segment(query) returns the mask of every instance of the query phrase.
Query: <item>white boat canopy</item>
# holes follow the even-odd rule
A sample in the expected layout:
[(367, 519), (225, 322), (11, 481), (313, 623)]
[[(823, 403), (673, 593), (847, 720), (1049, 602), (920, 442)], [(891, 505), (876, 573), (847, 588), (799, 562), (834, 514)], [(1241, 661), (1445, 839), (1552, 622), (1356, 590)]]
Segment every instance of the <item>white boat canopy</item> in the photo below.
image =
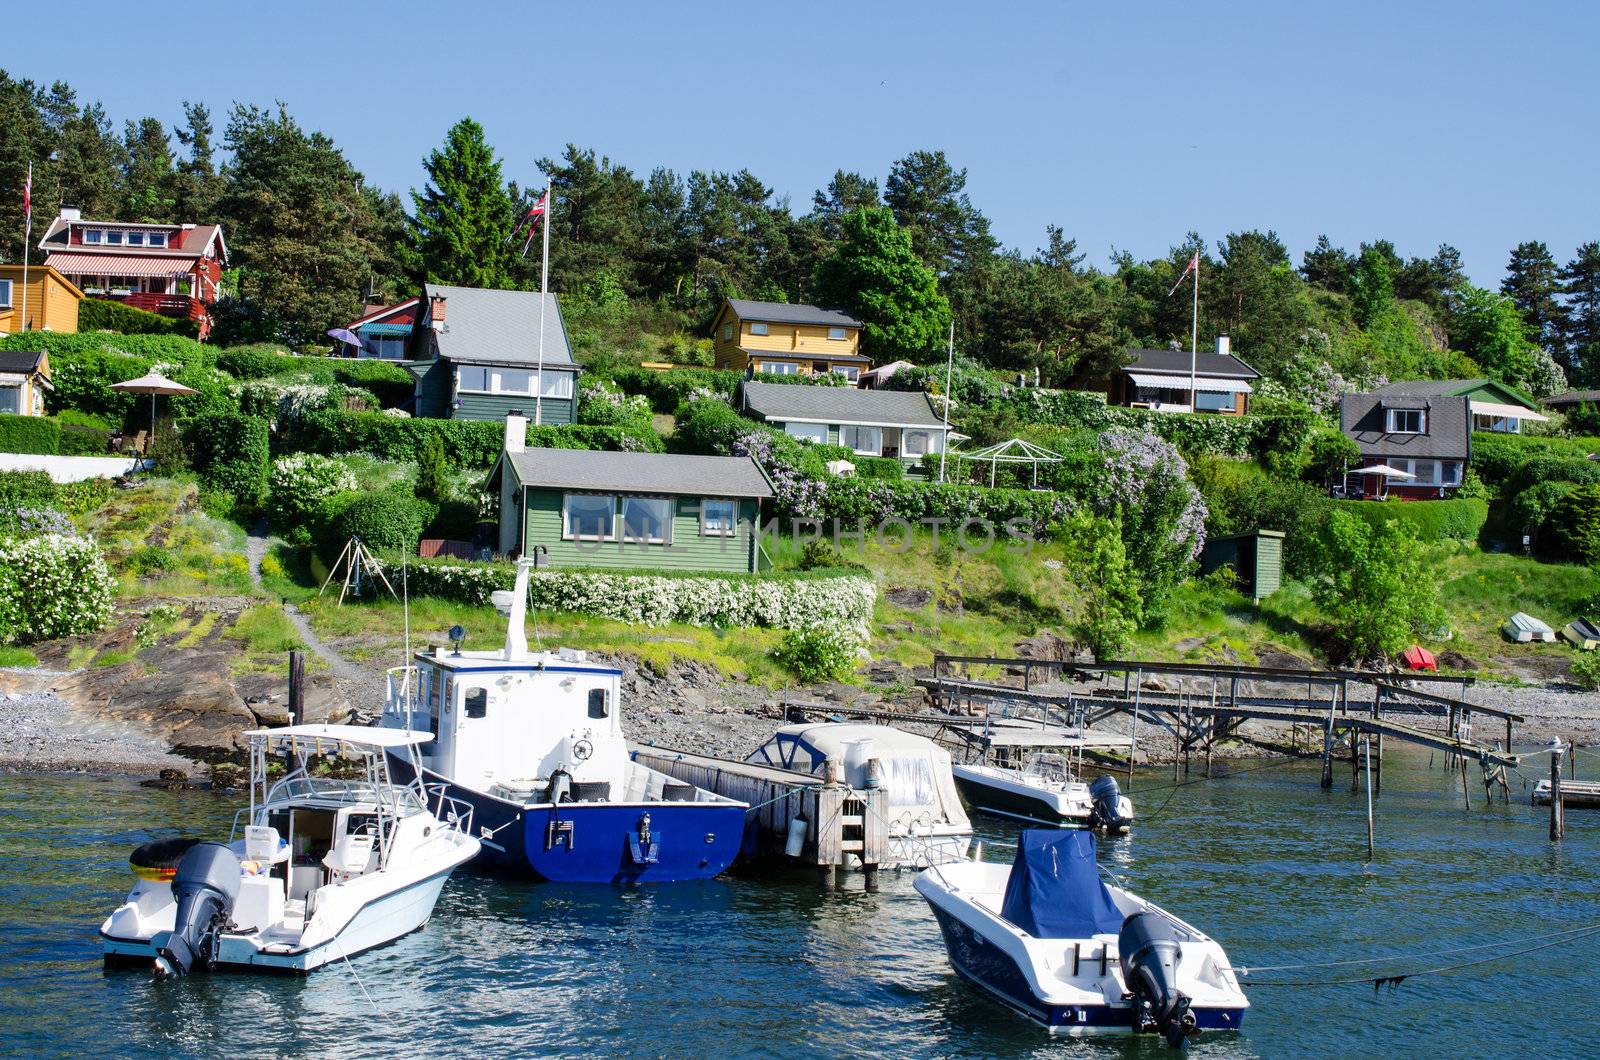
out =
[(1412, 479), (1416, 475), (1385, 464), (1378, 464), (1357, 469), (1349, 473), (1360, 475), (1379, 475), (1387, 478)]
[(251, 730), (244, 733), (247, 738), (264, 740), (268, 743), (293, 743), (298, 746), (334, 742), (361, 747), (379, 749), (421, 745), (435, 739), (430, 732), (340, 724), (300, 724), (275, 728)]

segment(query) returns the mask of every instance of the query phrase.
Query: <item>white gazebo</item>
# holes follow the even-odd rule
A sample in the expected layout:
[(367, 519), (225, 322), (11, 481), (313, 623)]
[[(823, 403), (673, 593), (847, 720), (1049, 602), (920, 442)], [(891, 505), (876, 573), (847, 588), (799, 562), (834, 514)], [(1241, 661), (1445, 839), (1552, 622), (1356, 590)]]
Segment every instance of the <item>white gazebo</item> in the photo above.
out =
[(1032, 488), (1038, 488), (1037, 473), (1040, 464), (1052, 464), (1061, 462), (1064, 458), (1059, 454), (1020, 438), (1015, 438), (971, 451), (952, 451), (949, 455), (956, 459), (978, 463), (987, 462), (991, 464), (990, 486), (995, 486), (998, 464), (1005, 463), (1013, 465), (1024, 464), (1031, 465)]

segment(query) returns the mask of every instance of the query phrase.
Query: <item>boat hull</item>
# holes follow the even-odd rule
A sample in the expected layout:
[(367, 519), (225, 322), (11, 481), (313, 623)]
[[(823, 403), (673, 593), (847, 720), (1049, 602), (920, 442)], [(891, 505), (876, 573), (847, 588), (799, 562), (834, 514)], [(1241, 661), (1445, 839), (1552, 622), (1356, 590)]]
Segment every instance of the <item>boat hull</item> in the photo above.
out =
[(1088, 827), (1090, 809), (1065, 808), (1047, 792), (1027, 792), (1019, 789), (1024, 786), (991, 782), (981, 776), (965, 775), (957, 769), (954, 773), (955, 783), (962, 796), (975, 810), (1012, 819), (1055, 827)]
[[(482, 845), (476, 866), (548, 882), (625, 884), (680, 882), (712, 878), (727, 870), (739, 853), (744, 839), (746, 808), (742, 803), (677, 802), (521, 804), (465, 787), (424, 768), (424, 782), (431, 788), (443, 784), (446, 795), (472, 806), (472, 826)], [(654, 851), (642, 850), (638, 841), (643, 817), (648, 815)], [(391, 757), (391, 770), (404, 781), (412, 776), (409, 764)]]

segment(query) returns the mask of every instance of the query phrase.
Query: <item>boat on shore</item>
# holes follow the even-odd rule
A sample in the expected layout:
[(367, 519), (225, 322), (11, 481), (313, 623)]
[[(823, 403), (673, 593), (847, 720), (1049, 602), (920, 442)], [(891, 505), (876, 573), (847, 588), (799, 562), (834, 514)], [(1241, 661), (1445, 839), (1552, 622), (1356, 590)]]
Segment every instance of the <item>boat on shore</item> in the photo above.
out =
[(957, 787), (970, 806), (981, 812), (1048, 827), (1094, 828), (1112, 834), (1126, 832), (1134, 819), (1133, 803), (1121, 793), (1115, 777), (1104, 773), (1089, 784), (1078, 779), (1065, 756), (1055, 753), (1031, 754), (1023, 768), (1014, 768), (984, 763), (952, 763), (952, 774)]
[(416, 764), (392, 762), (399, 775), (414, 769), (424, 783), (471, 807), (483, 867), (553, 882), (623, 884), (707, 879), (726, 870), (742, 848), (748, 805), (676, 780), (631, 760), (621, 726), (621, 670), (570, 649), (530, 651), (524, 628), (531, 559), (518, 562), (514, 591), (495, 591), (493, 601), (507, 623), (504, 647), (494, 650), (433, 649), (416, 653), (410, 665), (391, 670), (382, 725), (403, 732), (422, 732), (434, 738)]
[[(391, 756), (412, 757), (429, 735), (343, 725), (298, 725), (246, 733), (251, 757), (250, 803), (237, 816), (228, 844), (188, 838), (160, 840), (140, 846), (129, 858), (139, 879), (124, 903), (109, 915), (100, 928), (106, 964), (144, 964), (163, 976), (180, 976), (200, 967), (303, 973), (387, 943), (423, 926), (451, 872), (477, 854), (480, 844), (470, 834), (471, 812), (414, 780), (395, 783), (387, 767)], [(327, 752), (361, 763), (355, 779), (312, 777), (302, 763)], [(288, 772), (269, 783), (268, 762), (278, 751), (287, 755)]]
[(929, 868), (913, 884), (934, 911), (954, 970), (1012, 1010), (1055, 1033), (1075, 1035), (1158, 1033), (1174, 1046), (1203, 1031), (1238, 1031), (1249, 1003), (1222, 947), (1191, 925), (1121, 887), (1106, 884), (1099, 875), (1093, 833), (1087, 831), (1030, 829), (1021, 832), (1013, 865), (969, 861)]

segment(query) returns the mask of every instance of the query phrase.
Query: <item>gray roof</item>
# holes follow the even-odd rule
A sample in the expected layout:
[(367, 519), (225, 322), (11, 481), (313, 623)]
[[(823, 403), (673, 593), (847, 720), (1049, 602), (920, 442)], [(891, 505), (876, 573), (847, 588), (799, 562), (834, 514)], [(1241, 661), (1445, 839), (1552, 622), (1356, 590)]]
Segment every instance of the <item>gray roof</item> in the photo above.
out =
[(46, 355), (41, 351), (0, 350), (0, 371), (11, 373), (30, 374), (38, 370), (41, 361)]
[(769, 421), (793, 421), (838, 424), (855, 424), (943, 428), (943, 422), (925, 393), (862, 389), (822, 385), (762, 383), (750, 381), (743, 385), (744, 408)]
[[(1466, 460), (1470, 454), (1470, 402), (1466, 396), (1423, 398), (1410, 395), (1347, 394), (1340, 401), (1340, 429), (1356, 442), (1363, 457), (1442, 459)], [(1389, 408), (1427, 408), (1426, 434), (1393, 434), (1385, 431), (1385, 411)]]
[[(1190, 370), (1191, 356), (1188, 351), (1176, 351), (1169, 349), (1137, 349), (1128, 352), (1135, 358), (1133, 363), (1122, 367), (1125, 372), (1146, 372), (1188, 374)], [(1216, 377), (1250, 379), (1259, 377), (1259, 373), (1231, 354), (1220, 354), (1210, 351), (1198, 351), (1194, 356), (1196, 375)]]
[(737, 457), (535, 448), (508, 455), (523, 486), (536, 488), (613, 491), (646, 494), (698, 495), (711, 497), (770, 498), (773, 492), (763, 473), (749, 456)]
[(761, 322), (839, 326), (858, 328), (862, 326), (861, 322), (843, 313), (810, 305), (780, 303), (729, 298), (728, 302), (733, 311), (740, 319)]
[(543, 363), (555, 367), (575, 367), (556, 295), (533, 292), (471, 288), (426, 283), (423, 303), (419, 307), (419, 320), (430, 312), (431, 300), (439, 295), (446, 298), (444, 328), (433, 332), (440, 355), (451, 362), (536, 365), (539, 359), (538, 340), (541, 296), (545, 299)]
[(1543, 404), (1549, 406), (1600, 403), (1600, 390), (1574, 390), (1543, 399)]

